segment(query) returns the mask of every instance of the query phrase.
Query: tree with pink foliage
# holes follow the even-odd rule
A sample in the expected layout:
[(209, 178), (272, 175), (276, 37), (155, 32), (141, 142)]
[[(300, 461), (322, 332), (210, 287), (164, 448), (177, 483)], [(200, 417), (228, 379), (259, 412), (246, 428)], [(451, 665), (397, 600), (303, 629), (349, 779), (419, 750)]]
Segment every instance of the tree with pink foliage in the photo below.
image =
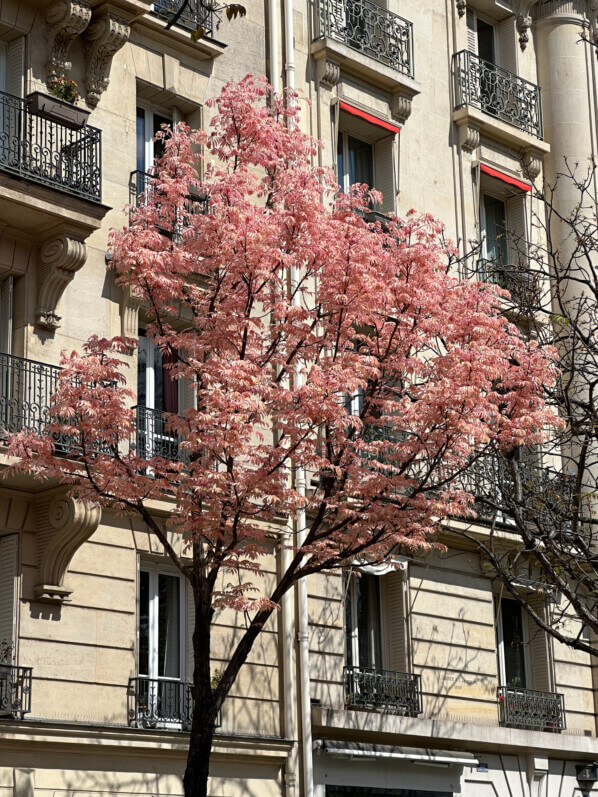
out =
[[(293, 585), (310, 574), (351, 566), (356, 560), (391, 561), (395, 553), (429, 550), (443, 518), (473, 516), (472, 497), (459, 488), (459, 477), (473, 457), (493, 447), (508, 448), (536, 440), (552, 417), (542, 401), (542, 387), (555, 377), (546, 354), (500, 314), (500, 288), (453, 278), (440, 224), (428, 216), (411, 213), (404, 219), (370, 223), (366, 212), (378, 196), (362, 185), (341, 196), (332, 170), (316, 166), (318, 143), (299, 130), (297, 98), (277, 98), (264, 80), (249, 77), (225, 87), (217, 99), (209, 133), (180, 127), (164, 136), (165, 152), (140, 207), (131, 211), (130, 226), (113, 234), (111, 268), (118, 283), (140, 299), (147, 312), (147, 334), (161, 350), (172, 378), (194, 392), (194, 408), (165, 419), (167, 434), (179, 440), (177, 457), (152, 456), (128, 444), (135, 436), (134, 395), (126, 386), (123, 358), (132, 341), (89, 338), (84, 353), (65, 356), (47, 435), (17, 434), (10, 443), (20, 469), (70, 484), (76, 496), (143, 519), (191, 587), (195, 602), (194, 657), (194, 711), (184, 784), (186, 797), (206, 796), (210, 753), (218, 713), (262, 629)], [(246, 613), (247, 625), (217, 680), (210, 671), (211, 629), (215, 614), (225, 606)], [(283, 518), (296, 529), (286, 568), (268, 595), (259, 591), (260, 574), (274, 547), (273, 522)], [(157, 500), (172, 507), (166, 527), (151, 512)], [(56, 434), (70, 442), (67, 458), (55, 451)], [(183, 535), (184, 558), (170, 545), (171, 533)], [(198, 213), (198, 195), (207, 209)]]

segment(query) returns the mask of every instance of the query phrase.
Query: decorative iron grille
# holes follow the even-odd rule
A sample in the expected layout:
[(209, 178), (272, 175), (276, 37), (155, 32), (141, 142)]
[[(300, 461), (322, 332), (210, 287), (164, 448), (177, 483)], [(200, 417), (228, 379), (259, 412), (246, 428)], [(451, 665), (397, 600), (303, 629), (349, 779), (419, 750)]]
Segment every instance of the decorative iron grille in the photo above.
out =
[[(193, 686), (178, 679), (159, 679), (144, 677), (129, 678), (128, 693), (128, 724), (133, 727), (150, 728), (174, 726), (186, 730), (190, 728), (194, 709)], [(221, 727), (221, 716), (219, 712), (216, 727)]]
[(90, 126), (74, 129), (55, 121), (30, 112), (28, 108), (28, 101), (0, 91), (0, 170), (97, 202), (101, 202), (101, 131)]
[[(155, 176), (150, 173), (136, 170), (130, 173), (129, 186), (129, 204), (135, 208), (146, 205), (155, 205), (159, 207), (160, 201), (160, 193)], [(185, 205), (185, 211), (192, 215), (209, 213), (209, 198), (191, 186)], [(175, 231), (176, 233), (177, 222), (175, 222)], [(185, 226), (184, 219), (181, 226)], [(159, 228), (165, 231), (167, 228)]]
[(150, 459), (154, 457), (161, 457), (173, 461), (188, 461), (187, 453), (180, 448), (181, 438), (171, 431), (167, 430), (168, 422), (171, 415), (160, 410), (158, 410), (138, 405), (134, 407), (136, 418), (136, 437), (134, 442), (136, 453), (145, 459)]
[(541, 139), (543, 134), (542, 123), (541, 96), (540, 87), (490, 62), (485, 61), (475, 54), (465, 50), (454, 54), (455, 107), (459, 108), (467, 105), (475, 107), (494, 117)]
[(472, 264), (464, 264), (461, 275), (465, 279), (473, 279), (495, 284), (509, 291), (512, 299), (517, 305), (523, 308), (537, 307), (540, 301), (541, 295), (540, 275), (524, 264), (503, 264), (487, 259), (479, 259)]
[(421, 697), (421, 677), (414, 674), (351, 666), (344, 667), (345, 676), (346, 700), (348, 706), (355, 706), (371, 708), (386, 708), (407, 716), (416, 716), (422, 712)]
[(14, 666), (3, 664), (0, 667), (0, 717), (14, 717), (23, 719), (24, 714), (29, 713), (31, 708), (32, 668)]
[(566, 728), (564, 698), (562, 694), (537, 691), (515, 687), (498, 686), (497, 691), (499, 722), (502, 726), (534, 730), (538, 730), (558, 733)]
[[(205, 36), (212, 36), (214, 28), (212, 4), (209, 0), (188, 0), (188, 2), (175, 24), (189, 30), (195, 30), (202, 28)], [(153, 5), (152, 12), (169, 23), (172, 20), (181, 7), (183, 0), (157, 0)]]
[(413, 59), (413, 27), (412, 23), (369, 0), (318, 0), (319, 36), (328, 36), (410, 77), (414, 76)]

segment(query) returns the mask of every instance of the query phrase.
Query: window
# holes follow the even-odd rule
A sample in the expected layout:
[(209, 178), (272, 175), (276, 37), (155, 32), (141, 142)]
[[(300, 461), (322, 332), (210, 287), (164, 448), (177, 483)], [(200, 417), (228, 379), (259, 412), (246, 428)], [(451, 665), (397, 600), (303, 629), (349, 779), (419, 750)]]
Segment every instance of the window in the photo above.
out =
[(163, 143), (159, 141), (154, 141), (156, 134), (161, 131), (163, 125), (172, 126), (173, 122), (172, 116), (164, 112), (156, 111), (143, 107), (137, 107), (136, 136), (137, 162), (137, 171), (146, 172), (163, 153)]
[(12, 310), (13, 288), (13, 277), (9, 276), (0, 280), (0, 354), (11, 354), (12, 332)]
[(363, 668), (384, 669), (382, 665), (380, 599), (379, 578), (366, 574), (359, 576), (354, 574), (349, 577), (347, 586), (346, 613), (346, 643), (347, 665)]
[(488, 64), (495, 65), (515, 74), (517, 73), (517, 38), (514, 15), (510, 15), (500, 21), (481, 17), (474, 8), (467, 7), (467, 34), (468, 50)]
[(338, 114), (337, 157), (337, 172), (339, 184), (342, 191), (347, 191), (353, 183), (364, 183), (380, 191), (384, 199), (375, 209), (383, 213), (394, 213), (397, 190), (397, 171), (395, 165), (398, 160), (398, 143), (399, 127), (341, 101), (335, 112)]
[(498, 632), (499, 680), (501, 685), (522, 688), (531, 688), (531, 678), (529, 662), (529, 650), (526, 618), (519, 603), (515, 600), (503, 598), (500, 602)]
[(144, 407), (167, 413), (178, 413), (180, 409), (179, 404), (178, 380), (172, 378), (170, 369), (165, 367), (171, 359), (159, 349), (155, 343), (145, 335), (145, 331), (140, 329), (139, 334), (138, 363), (138, 405)]

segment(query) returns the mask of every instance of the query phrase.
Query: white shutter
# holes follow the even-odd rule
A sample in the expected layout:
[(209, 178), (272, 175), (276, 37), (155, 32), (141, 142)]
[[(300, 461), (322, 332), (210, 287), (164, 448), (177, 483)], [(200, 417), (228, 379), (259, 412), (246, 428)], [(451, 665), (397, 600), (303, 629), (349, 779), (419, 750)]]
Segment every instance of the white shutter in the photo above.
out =
[(478, 51), (477, 24), (476, 16), (474, 10), (469, 7), (468, 6), (466, 14), (467, 34), (467, 49), (471, 52), (477, 55)]
[(506, 219), (508, 238), (508, 259), (510, 264), (515, 265), (521, 264), (523, 266), (527, 267), (528, 263), (527, 259), (528, 247), (526, 220), (526, 204), (525, 195), (518, 194), (509, 198), (506, 203), (507, 215)]
[(185, 660), (185, 678), (187, 683), (193, 683), (194, 660), (193, 647), (193, 633), (195, 622), (195, 609), (193, 591), (189, 581), (185, 579), (185, 629), (186, 627), (185, 642), (186, 651)]
[(25, 48), (25, 37), (19, 37), (8, 43), (7, 50), (7, 64), (6, 87), (7, 94), (8, 93), (22, 98), (24, 91)]
[(0, 642), (5, 640), (9, 643), (14, 643), (14, 633), (17, 579), (18, 569), (18, 535), (14, 534), (0, 538)]
[(409, 671), (408, 642), (405, 603), (405, 590), (404, 571), (397, 571), (386, 576), (386, 626), (388, 649), (388, 665), (390, 670), (401, 672)]
[(375, 208), (384, 213), (395, 213), (396, 187), (394, 156), (394, 143), (395, 135), (390, 135), (374, 143), (374, 187), (383, 194), (383, 202)]
[(517, 73), (517, 49), (516, 45), (517, 39), (514, 16), (510, 16), (497, 25), (499, 52), (499, 65), (503, 68), (515, 74)]
[(0, 354), (11, 354), (12, 330), (12, 306), (13, 278), (10, 276), (0, 282)]
[[(531, 688), (541, 691), (552, 691), (553, 687), (551, 646), (549, 636), (528, 616), (529, 659), (533, 682)], [(533, 593), (527, 597), (529, 605), (543, 621), (547, 621), (548, 615), (545, 597), (543, 594)]]

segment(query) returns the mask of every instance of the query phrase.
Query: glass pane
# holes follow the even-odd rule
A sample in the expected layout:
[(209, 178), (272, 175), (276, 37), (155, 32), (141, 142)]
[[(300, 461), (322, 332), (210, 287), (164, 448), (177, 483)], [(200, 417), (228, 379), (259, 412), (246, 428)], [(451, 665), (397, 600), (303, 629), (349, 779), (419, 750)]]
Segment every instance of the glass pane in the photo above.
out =
[(180, 677), (180, 611), (179, 592), (180, 582), (178, 577), (163, 574), (159, 574), (158, 579), (158, 676), (176, 678)]
[(137, 108), (136, 127), (136, 134), (137, 170), (146, 171), (145, 154), (146, 135), (145, 128), (145, 110), (142, 108)]
[(514, 600), (502, 599), (501, 604), (501, 619), (502, 623), (506, 686), (526, 688), (525, 659), (525, 651), (523, 629), (523, 622), (521, 608)]
[[(156, 134), (162, 130), (162, 125), (167, 125), (172, 128), (172, 120), (155, 112), (153, 115), (153, 128), (152, 135), (154, 138)], [(164, 145), (162, 140), (154, 141), (154, 162), (164, 154)]]
[(156, 345), (153, 345), (153, 362), (154, 384), (154, 393), (152, 407), (156, 409), (163, 410), (165, 409), (164, 402), (164, 391), (162, 353)]
[(353, 666), (353, 638), (352, 615), (352, 579), (353, 577), (345, 573), (343, 577), (346, 597), (345, 606), (346, 660), (346, 664), (349, 666)]
[(379, 586), (378, 580), (375, 576), (363, 575), (356, 580), (358, 627), (359, 667), (381, 668), (380, 621)]
[(360, 183), (366, 183), (369, 187), (373, 186), (373, 148), (371, 144), (352, 137), (348, 136), (349, 161), (348, 165), (349, 179), (349, 184)]
[(495, 63), (494, 36), (494, 28), (483, 20), (477, 19), (478, 49), (478, 54), (480, 58), (491, 63)]
[(495, 263), (505, 265), (507, 261), (506, 213), (505, 210), (505, 204), (502, 200), (486, 195), (483, 197), (485, 216), (485, 226), (486, 254), (487, 258)]
[(147, 372), (147, 354), (148, 342), (143, 330), (139, 330), (138, 357), (137, 380), (137, 404), (141, 406), (147, 406), (147, 392), (146, 388)]
[(337, 150), (337, 177), (340, 189), (344, 192), (344, 177), (345, 171), (344, 167), (343, 150), (343, 134), (339, 133), (338, 137)]
[(139, 675), (149, 675), (149, 573), (146, 571), (140, 571), (139, 619)]

